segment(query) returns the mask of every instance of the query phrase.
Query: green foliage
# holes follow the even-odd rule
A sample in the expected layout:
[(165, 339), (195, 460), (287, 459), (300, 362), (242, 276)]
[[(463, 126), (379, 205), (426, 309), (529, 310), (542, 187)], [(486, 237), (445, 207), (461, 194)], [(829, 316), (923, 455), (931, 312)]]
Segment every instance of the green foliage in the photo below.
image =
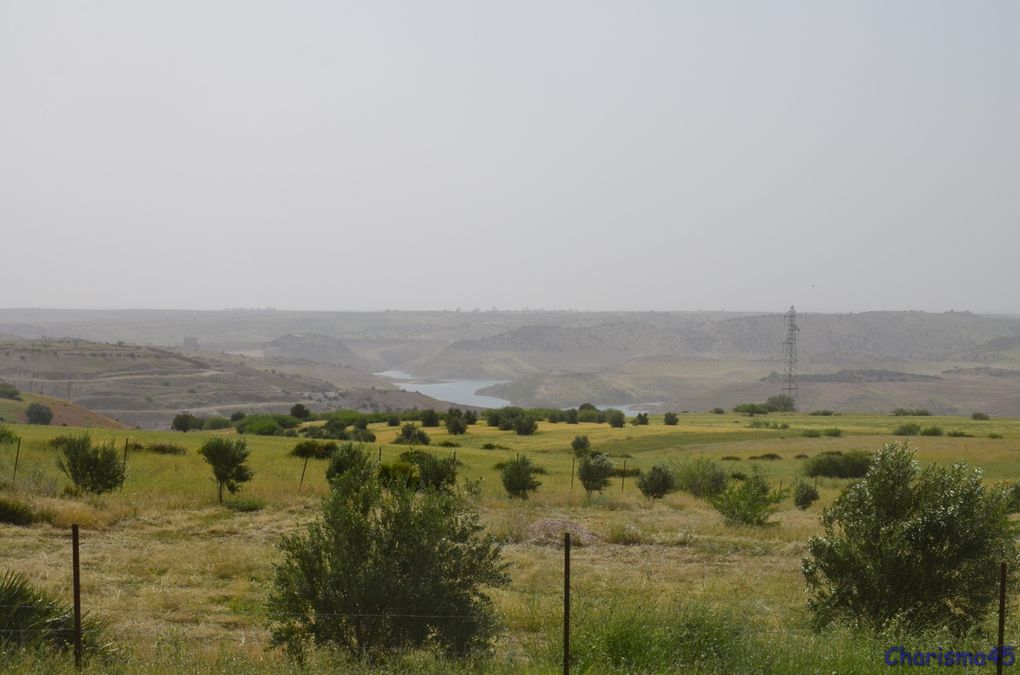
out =
[(865, 451), (854, 450), (844, 454), (838, 451), (821, 453), (810, 458), (805, 462), (804, 469), (807, 476), (813, 477), (818, 476), (834, 478), (859, 478), (865, 475), (871, 462), (872, 454)]
[[(0, 659), (13, 653), (15, 649), (39, 649), (69, 651), (74, 645), (74, 618), (72, 606), (64, 604), (51, 595), (33, 587), (26, 576), (16, 572), (8, 571), (0, 576)], [(82, 619), (82, 631), (84, 653), (89, 656), (103, 656), (109, 653), (109, 645), (105, 643), (106, 626), (86, 614)]]
[(828, 428), (822, 430), (823, 435), (830, 437), (842, 437), (842, 430), (836, 427), (832, 427)]
[(936, 425), (932, 425), (921, 429), (920, 434), (922, 436), (941, 436), (945, 433), (942, 428)]
[(394, 444), (418, 445), (429, 445), (431, 439), (426, 432), (412, 423), (409, 422), (404, 424), (399, 435), (393, 441)]
[(501, 479), (504, 487), (511, 498), (527, 499), (530, 492), (535, 491), (542, 484), (534, 477), (537, 472), (537, 467), (525, 456), (519, 456), (504, 465), (501, 471)]
[(220, 430), (230, 428), (232, 425), (230, 420), (225, 417), (219, 416), (213, 416), (206, 419), (203, 424), (203, 430)]
[(824, 409), (820, 410), (816, 410), (809, 413), (809, 415), (814, 416), (833, 416), (835, 413), (831, 410)]
[(781, 412), (791, 412), (795, 410), (795, 402), (793, 398), (787, 395), (777, 395), (767, 398), (765, 405), (774, 411)]
[(591, 411), (598, 412), (598, 408), (594, 404), (588, 403), (582, 403), (578, 408), (579, 411)]
[(720, 415), (725, 414), (725, 410), (723, 408), (719, 407), (715, 407), (710, 411), (713, 415), (714, 414)]
[(563, 412), (563, 420), (568, 424), (579, 424), (579, 414), (578, 410), (574, 409), (569, 409)]
[(452, 489), (456, 482), (458, 462), (454, 457), (439, 457), (430, 452), (418, 450), (411, 450), (400, 455), (400, 460), (414, 466), (417, 470), (418, 488), (442, 491)]
[(751, 474), (744, 480), (732, 483), (727, 489), (711, 498), (711, 503), (723, 516), (725, 522), (730, 525), (739, 524), (758, 526), (765, 525), (778, 504), (785, 498), (786, 491), (773, 490), (764, 474), (759, 466), (753, 465)]
[(529, 415), (522, 415), (515, 418), (514, 419), (512, 428), (517, 435), (533, 435), (537, 430), (537, 421)]
[(603, 453), (593, 453), (582, 456), (578, 465), (577, 472), (578, 477), (586, 492), (589, 502), (593, 492), (600, 492), (609, 485), (614, 465), (611, 459)]
[(282, 435), (285, 430), (293, 429), (299, 425), (299, 420), (289, 415), (275, 414), (271, 415), (253, 414), (246, 416), (237, 423), (236, 427), (239, 433), (246, 434), (269, 436), (274, 435)]
[(649, 420), (648, 413), (638, 413), (632, 420), (632, 424), (636, 426), (641, 425), (649, 425)]
[(1006, 562), (1008, 570), (1016, 571), (1015, 527), (1008, 518), (1010, 497), (1007, 486), (984, 487), (981, 471), (959, 463), (949, 466), (929, 465), (921, 471), (908, 444), (890, 443), (877, 452), (864, 479), (850, 486), (823, 515), (824, 535), (811, 537), (802, 567), (816, 624), (822, 626), (840, 619), (881, 629), (894, 624), (910, 628), (946, 627), (960, 633), (979, 623), (997, 595), (999, 562)]
[(242, 484), (251, 480), (254, 474), (252, 470), (246, 463), (250, 453), (245, 438), (233, 440), (223, 437), (211, 439), (203, 444), (198, 452), (211, 466), (217, 486), (219, 503), (223, 504), (223, 491), (224, 487), (232, 494), (236, 493), (240, 488)]
[(394, 427), (400, 426), (401, 422), (400, 416), (396, 413), (392, 413), (388, 415), (386, 420), (387, 426)]
[(448, 433), (452, 435), (461, 435), (467, 432), (467, 423), (463, 415), (459, 409), (453, 408), (447, 412), (446, 426)]
[(90, 493), (101, 494), (109, 492), (120, 487), (125, 479), (125, 467), (112, 441), (95, 447), (87, 433), (79, 436), (69, 437), (61, 448), (61, 456), (57, 461), (57, 468), (68, 476), (79, 490)]
[(46, 405), (39, 403), (32, 403), (27, 406), (25, 412), (27, 423), (35, 425), (48, 425), (52, 421), (53, 415), (52, 410)]
[(987, 413), (981, 412), (975, 412), (971, 415), (971, 419), (975, 421), (987, 421), (991, 418)]
[(246, 413), (242, 411), (235, 411), (230, 415), (229, 420), (233, 423), (238, 422), (246, 417)]
[(182, 412), (175, 415), (171, 423), (171, 429), (175, 431), (184, 432), (195, 430), (201, 430), (204, 425), (204, 420), (190, 413)]
[(465, 655), (485, 648), (497, 628), (496, 615), (484, 587), (508, 585), (510, 579), (497, 542), (484, 531), (477, 514), (457, 494), (433, 491), (419, 493), (393, 485), (383, 491), (378, 480), (338, 479), (323, 505), (323, 517), (310, 525), (304, 535), (285, 535), (280, 545), (284, 560), (276, 566), (269, 607), (273, 643), (301, 655), (309, 644), (334, 646), (360, 659), (377, 660), (396, 649), (433, 646), (451, 655)]
[(291, 407), (289, 412), (290, 416), (298, 420), (306, 420), (311, 416), (311, 412), (303, 403), (296, 403)]
[(801, 436), (811, 438), (820, 438), (822, 435), (822, 431), (818, 429), (806, 429), (801, 432)]
[(328, 459), (337, 449), (337, 444), (332, 441), (322, 442), (314, 440), (304, 440), (297, 443), (290, 451), (289, 455), (301, 458), (322, 459)]
[(387, 487), (398, 486), (404, 488), (417, 489), (418, 483), (418, 477), (416, 467), (408, 462), (400, 461), (381, 464), (378, 469), (378, 475), (381, 485)]
[(20, 391), (15, 386), (5, 382), (0, 381), (0, 399), (21, 400)]
[(756, 460), (775, 461), (783, 459), (781, 456), (775, 453), (764, 453), (760, 455), (752, 456), (749, 457), (750, 460)]
[(912, 409), (908, 408), (895, 408), (892, 413), (893, 416), (931, 416), (930, 410), (923, 408), (916, 408)]
[(11, 428), (5, 425), (0, 425), (0, 444), (13, 444), (18, 441), (18, 437)]
[(362, 482), (370, 479), (375, 470), (375, 466), (369, 454), (360, 443), (346, 442), (332, 448), (330, 455), (330, 460), (326, 470), (325, 477), (331, 483), (340, 477), (351, 476)]
[(726, 489), (727, 481), (727, 475), (724, 469), (716, 462), (707, 458), (695, 458), (674, 462), (672, 466), (678, 489), (686, 491), (699, 498), (708, 499), (720, 493)]
[(921, 433), (921, 426), (915, 423), (907, 423), (899, 425), (893, 432), (893, 435), (904, 436), (915, 436)]
[(186, 454), (186, 449), (183, 447), (172, 443), (164, 442), (155, 442), (144, 446), (144, 450), (155, 454), (170, 455), (182, 455)]
[(677, 483), (675, 475), (668, 465), (660, 463), (652, 466), (649, 470), (639, 475), (636, 481), (638, 488), (645, 497), (652, 500), (661, 498), (677, 489)]
[(471, 410), (467, 410), (464, 414), (464, 420), (467, 425), (473, 425), (478, 422), (478, 418), (477, 413)]
[(813, 503), (819, 499), (819, 494), (817, 489), (811, 484), (802, 480), (798, 480), (794, 485), (793, 490), (793, 497), (795, 506), (802, 510), (806, 510)]
[[(29, 525), (35, 522), (39, 519), (36, 514), (30, 506), (13, 498), (0, 494), (0, 523), (4, 523), (21, 526)], [(0, 608), (1, 614), (4, 608)]]
[(419, 416), (422, 427), (438, 427), (440, 424), (440, 416), (438, 412), (432, 409), (427, 409), (420, 411)]
[(664, 416), (664, 424), (671, 426), (677, 425), (679, 422), (679, 416), (674, 412), (666, 412)]
[(587, 435), (579, 435), (574, 438), (571, 444), (571, 446), (576, 456), (582, 456), (588, 453), (591, 446), (590, 441)]
[(773, 410), (768, 406), (764, 404), (748, 403), (744, 403), (738, 405), (733, 408), (733, 412), (748, 415), (766, 415)]
[(346, 433), (347, 440), (365, 443), (370, 443), (376, 440), (375, 434), (371, 430), (355, 427)]
[(625, 425), (626, 417), (622, 411), (614, 409), (607, 409), (605, 412), (605, 421), (613, 428), (621, 428)]

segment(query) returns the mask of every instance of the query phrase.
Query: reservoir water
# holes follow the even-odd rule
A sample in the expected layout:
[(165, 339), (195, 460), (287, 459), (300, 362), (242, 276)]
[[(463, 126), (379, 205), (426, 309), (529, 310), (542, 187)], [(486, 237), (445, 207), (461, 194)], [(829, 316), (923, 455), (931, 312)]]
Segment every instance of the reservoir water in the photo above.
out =
[(510, 405), (509, 401), (496, 397), (477, 394), (477, 391), (489, 386), (506, 382), (502, 380), (457, 379), (447, 380), (417, 379), (411, 374), (397, 370), (389, 370), (374, 374), (393, 380), (397, 387), (406, 391), (416, 391), (422, 394), (453, 403), (490, 408), (496, 408)]

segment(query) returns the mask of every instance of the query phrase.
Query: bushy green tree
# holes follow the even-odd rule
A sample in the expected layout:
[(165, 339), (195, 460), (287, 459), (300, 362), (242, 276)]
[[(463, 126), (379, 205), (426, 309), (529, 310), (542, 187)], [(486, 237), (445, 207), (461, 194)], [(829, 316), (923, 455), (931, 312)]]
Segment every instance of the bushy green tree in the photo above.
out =
[(569, 409), (564, 412), (563, 417), (565, 422), (568, 424), (579, 424), (579, 413), (577, 409)]
[(246, 463), (250, 453), (246, 439), (231, 439), (223, 437), (218, 437), (205, 442), (199, 449), (199, 453), (212, 468), (214, 479), (217, 485), (219, 503), (223, 503), (223, 489), (225, 488), (232, 494), (236, 493), (240, 488), (242, 484), (251, 480), (254, 474), (253, 470)]
[(32, 403), (27, 406), (25, 412), (27, 423), (35, 425), (49, 425), (52, 420), (53, 416), (52, 410), (46, 405), (39, 403)]
[(15, 386), (5, 382), (0, 381), (0, 398), (12, 400), (21, 400), (20, 391)]
[(795, 506), (801, 510), (805, 510), (810, 507), (813, 503), (819, 499), (819, 492), (813, 485), (799, 479), (794, 485), (793, 490), (793, 497)]
[(602, 453), (595, 453), (582, 456), (578, 465), (577, 474), (582, 485), (586, 491), (587, 498), (590, 502), (592, 492), (600, 492), (610, 484), (610, 479), (615, 465), (608, 456)]
[(125, 479), (125, 467), (117, 450), (111, 441), (96, 447), (87, 433), (82, 435), (66, 437), (59, 447), (61, 455), (57, 461), (57, 468), (68, 476), (77, 488), (84, 492), (99, 494), (110, 492), (123, 484)]
[(625, 425), (626, 417), (622, 411), (614, 409), (605, 410), (605, 419), (609, 426), (615, 428), (621, 428)]
[(392, 413), (387, 416), (387, 426), (394, 427), (400, 426), (401, 422), (400, 416), (396, 413)]
[(742, 524), (760, 526), (765, 524), (780, 502), (785, 498), (786, 492), (773, 489), (759, 466), (753, 465), (751, 474), (745, 480), (732, 482), (727, 489), (711, 498), (711, 503), (723, 516), (727, 524)]
[(463, 655), (486, 647), (498, 624), (486, 587), (507, 585), (510, 580), (497, 543), (484, 530), (478, 517), (459, 494), (436, 491), (416, 492), (392, 482), (385, 490), (376, 479), (363, 482), (349, 476), (338, 479), (324, 502), (322, 518), (309, 525), (306, 534), (286, 535), (279, 546), (284, 558), (277, 566), (268, 605), (274, 643), (300, 655), (308, 645), (333, 646), (361, 659), (376, 660), (397, 649), (434, 646), (452, 655)]
[(457, 472), (459, 463), (453, 456), (439, 457), (430, 452), (418, 450), (411, 450), (400, 455), (400, 460), (414, 466), (417, 470), (417, 484), (420, 489), (447, 490), (452, 490), (456, 483)]
[(704, 499), (709, 499), (719, 494), (725, 490), (728, 482), (727, 473), (719, 463), (707, 458), (695, 458), (674, 462), (671, 468), (676, 479), (678, 489), (690, 492), (693, 496)]
[(290, 408), (289, 415), (299, 420), (307, 420), (311, 415), (310, 411), (303, 403), (296, 403)]
[(587, 435), (579, 435), (574, 438), (571, 444), (572, 448), (576, 456), (581, 456), (588, 453), (591, 446), (590, 441)]
[(451, 408), (447, 413), (446, 426), (448, 433), (452, 435), (461, 435), (467, 432), (467, 423), (461, 410), (456, 408)]
[(780, 412), (791, 412), (795, 410), (795, 400), (790, 396), (785, 394), (772, 396), (767, 399), (765, 405), (775, 411)]
[(438, 412), (432, 409), (425, 409), (420, 412), (419, 418), (423, 427), (438, 427), (440, 423), (440, 416)]
[(464, 420), (467, 425), (475, 425), (478, 421), (478, 416), (476, 412), (472, 410), (467, 410), (464, 414)]
[(530, 492), (535, 491), (542, 484), (534, 477), (538, 468), (525, 456), (519, 456), (507, 462), (501, 471), (501, 479), (504, 487), (511, 498), (527, 499)]
[(537, 430), (537, 421), (529, 415), (524, 414), (514, 418), (513, 421), (512, 428), (517, 435), (533, 435)]
[(915, 629), (944, 626), (961, 632), (980, 622), (997, 594), (998, 563), (1005, 562), (1012, 574), (1017, 569), (1016, 526), (1009, 520), (1010, 500), (1008, 486), (985, 487), (981, 471), (957, 462), (951, 466), (929, 465), (922, 470), (914, 458), (914, 450), (906, 443), (889, 443), (876, 453), (865, 477), (852, 485), (822, 514), (823, 536), (811, 537), (802, 567), (816, 624), (821, 626), (840, 619), (881, 628), (894, 624)]
[(659, 499), (676, 490), (676, 478), (668, 465), (660, 463), (655, 465), (647, 471), (640, 474), (636, 481), (638, 487), (644, 496), (652, 500)]
[(360, 443), (347, 442), (341, 444), (334, 449), (330, 455), (330, 460), (325, 474), (327, 481), (332, 482), (343, 476), (353, 476), (362, 481), (368, 480), (375, 471), (375, 465), (368, 453)]
[(677, 425), (679, 422), (679, 416), (674, 412), (666, 412), (664, 416), (664, 424), (671, 426)]
[(637, 413), (632, 420), (632, 424), (636, 426), (649, 424), (649, 418), (648, 413)]
[(404, 424), (399, 435), (393, 441), (394, 444), (418, 445), (429, 445), (431, 439), (425, 431), (412, 423), (409, 422)]
[(171, 423), (171, 429), (175, 431), (186, 432), (193, 430), (201, 430), (204, 424), (204, 420), (190, 413), (182, 412), (175, 415)]

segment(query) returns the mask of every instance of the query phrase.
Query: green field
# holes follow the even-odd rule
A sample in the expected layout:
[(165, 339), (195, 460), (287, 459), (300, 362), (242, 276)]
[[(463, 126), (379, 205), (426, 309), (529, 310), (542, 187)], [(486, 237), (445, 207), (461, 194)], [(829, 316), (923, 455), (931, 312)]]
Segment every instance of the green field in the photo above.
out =
[[(594, 449), (609, 453), (617, 464), (646, 469), (656, 462), (688, 456), (740, 457), (722, 464), (731, 471), (750, 471), (752, 456), (776, 452), (781, 460), (759, 462), (772, 480), (788, 486), (802, 474), (803, 458), (827, 450), (874, 450), (893, 439), (892, 430), (906, 421), (963, 432), (970, 437), (911, 437), (921, 463), (964, 461), (984, 468), (987, 482), (1020, 480), (1020, 420), (931, 417), (769, 415), (761, 419), (789, 424), (787, 430), (749, 429), (750, 418), (736, 415), (682, 414), (679, 426), (667, 428), (658, 417), (648, 426), (540, 424), (537, 434), (522, 437), (478, 424), (455, 440), (461, 448), (432, 448), (439, 454), (454, 453), (462, 461), (461, 480), (482, 479), (478, 505), (488, 529), (506, 543), (503, 555), (513, 563), (511, 585), (492, 593), (505, 626), (490, 656), (473, 663), (451, 663), (429, 654), (404, 654), (385, 667), (397, 672), (446, 672), (458, 668), (502, 672), (556, 672), (559, 668), (562, 551), (556, 544), (565, 523), (594, 535), (592, 544), (574, 550), (573, 569), (575, 654), (578, 670), (597, 672), (660, 670), (723, 672), (751, 669), (761, 672), (879, 672), (886, 638), (839, 632), (816, 634), (809, 631), (800, 566), (807, 538), (818, 531), (820, 510), (838, 496), (848, 480), (818, 480), (821, 501), (801, 512), (787, 499), (768, 527), (728, 527), (710, 505), (681, 492), (653, 504), (643, 498), (631, 478), (619, 479), (589, 504), (579, 483), (571, 486), (572, 438), (586, 433)], [(62, 497), (66, 481), (46, 440), (75, 428), (12, 425), (23, 439), (15, 486), (11, 487), (15, 447), (0, 445), (0, 487), (47, 514), (48, 522), (27, 527), (0, 525), (0, 570), (18, 570), (63, 598), (70, 599), (70, 523), (82, 525), (83, 604), (89, 612), (107, 621), (118, 650), (115, 667), (129, 672), (278, 671), (296, 666), (268, 645), (264, 603), (277, 554), (274, 543), (318, 515), (318, 500), (326, 493), (325, 462), (311, 460), (302, 491), (298, 489), (304, 460), (286, 456), (295, 438), (248, 436), (255, 475), (237, 497), (265, 506), (251, 513), (218, 505), (209, 468), (195, 451), (214, 432), (180, 433), (92, 429), (96, 440), (169, 441), (189, 447), (184, 457), (130, 451), (123, 490), (103, 497)], [(727, 649), (655, 657), (652, 665), (626, 661), (630, 641), (653, 653), (661, 626), (684, 621), (721, 632)], [(506, 499), (494, 464), (523, 452), (548, 471), (538, 491), (527, 503)], [(370, 445), (386, 462), (408, 448), (389, 444), (397, 430), (374, 423), (378, 442)], [(70, 669), (70, 658), (23, 658), (7, 665), (14, 670)], [(339, 655), (315, 654), (311, 668), (355, 669)], [(842, 437), (803, 438), (803, 429), (840, 428)], [(428, 429), (433, 445), (448, 438), (444, 429)], [(978, 635), (974, 646), (991, 647), (988, 636)], [(481, 450), (484, 443), (503, 445), (507, 450)], [(1009, 630), (1016, 637), (1020, 622), (1009, 621)], [(98, 673), (114, 666), (92, 663)]]

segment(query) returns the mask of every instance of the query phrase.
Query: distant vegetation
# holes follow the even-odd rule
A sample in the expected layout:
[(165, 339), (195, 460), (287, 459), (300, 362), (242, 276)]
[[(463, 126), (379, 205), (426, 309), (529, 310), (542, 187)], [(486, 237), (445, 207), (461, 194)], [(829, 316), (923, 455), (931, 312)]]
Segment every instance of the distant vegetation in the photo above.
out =
[(29, 424), (40, 425), (48, 425), (52, 421), (53, 415), (52, 410), (46, 405), (39, 403), (32, 403), (27, 406), (25, 412), (26, 418)]
[(930, 410), (923, 408), (897, 408), (892, 411), (892, 416), (931, 416)]
[(125, 481), (125, 468), (118, 452), (112, 442), (94, 446), (88, 433), (76, 436), (66, 437), (60, 448), (61, 455), (57, 461), (57, 467), (72, 481), (76, 488), (85, 493), (102, 494), (119, 488)]
[(867, 471), (872, 455), (864, 451), (849, 451), (845, 453), (838, 451), (824, 452), (809, 458), (805, 463), (804, 470), (806, 475), (812, 477), (817, 476), (833, 478), (859, 478), (864, 476)]
[(0, 381), (0, 399), (21, 400), (21, 395), (19, 390), (14, 386), (8, 383)]

